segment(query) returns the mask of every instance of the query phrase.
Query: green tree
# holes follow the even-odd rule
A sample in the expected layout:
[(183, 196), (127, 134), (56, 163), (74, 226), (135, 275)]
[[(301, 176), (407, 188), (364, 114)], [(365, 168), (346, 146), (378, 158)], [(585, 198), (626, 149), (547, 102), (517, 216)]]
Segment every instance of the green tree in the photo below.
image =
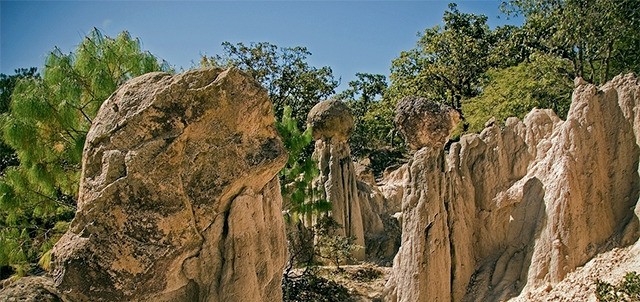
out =
[(529, 32), (531, 36), (536, 36), (538, 41), (537, 46), (539, 51), (555, 55), (571, 62), (574, 76), (582, 77), (591, 83), (601, 84), (609, 80), (614, 76), (620, 73), (640, 70), (640, 30), (640, 18), (640, 0), (513, 0), (503, 3), (503, 10), (508, 13), (525, 15), (526, 19), (525, 27)]
[(482, 74), (489, 68), (489, 60), (485, 59), (489, 54), (491, 46), (491, 38), (486, 16), (459, 12), (455, 4), (450, 4), (449, 9), (443, 15), (444, 27), (436, 26), (425, 30), (414, 49), (402, 52), (400, 56), (392, 62), (389, 93), (390, 99), (394, 106), (399, 99), (409, 95), (426, 97), (435, 101), (448, 104), (454, 108), (460, 109), (462, 100), (478, 95)]
[[(11, 98), (15, 86), (18, 81), (23, 78), (38, 78), (40, 77), (35, 66), (28, 69), (21, 68), (16, 70), (14, 75), (10, 75), (0, 74), (0, 114), (3, 114), (9, 111)], [(3, 138), (0, 138), (0, 174), (3, 174), (7, 166), (14, 166), (18, 164), (17, 156), (14, 149), (9, 146), (5, 143)]]
[(633, 272), (627, 272), (625, 276), (615, 286), (609, 283), (601, 280), (596, 280), (595, 284), (596, 286), (595, 294), (598, 301), (605, 302), (617, 302), (640, 301), (640, 274)]
[(377, 103), (381, 100), (387, 89), (386, 76), (378, 74), (356, 73), (357, 79), (349, 82), (349, 88), (337, 95), (337, 98), (343, 100), (349, 107), (354, 117), (355, 128), (349, 140), (352, 154), (356, 157), (363, 157), (369, 154), (371, 150), (382, 147), (386, 144), (387, 129), (381, 131), (386, 133), (380, 133), (377, 128), (380, 121), (373, 116), (376, 112), (372, 110)]
[(318, 102), (334, 94), (338, 83), (334, 78), (330, 67), (326, 66), (318, 68), (310, 65), (307, 60), (311, 54), (306, 47), (285, 47), (281, 48), (268, 42), (254, 43), (247, 45), (241, 43), (233, 44), (229, 42), (223, 42), (223, 54), (210, 57), (202, 56), (201, 61), (201, 66), (214, 66), (225, 67), (234, 66), (248, 73), (266, 88), (274, 105), (275, 112), (277, 117), (282, 117), (286, 105), (292, 109), (292, 117), (297, 121), (300, 128), (304, 127), (307, 115), (311, 108)]
[(482, 130), (486, 121), (494, 117), (500, 122), (504, 122), (506, 118), (514, 116), (522, 119), (526, 114), (534, 108), (549, 108), (554, 110), (561, 118), (565, 118), (569, 108), (573, 83), (568, 75), (571, 66), (565, 61), (553, 56), (536, 54), (531, 56), (530, 62), (523, 62), (517, 65), (501, 69), (494, 69), (487, 72), (487, 79), (482, 92), (479, 96), (463, 101), (462, 109), (466, 116), (466, 122), (468, 123), (470, 132), (478, 132)]
[(2, 116), (3, 138), (16, 151), (20, 162), (18, 166), (8, 168), (0, 181), (0, 261), (0, 266), (10, 266), (19, 274), (25, 274), (39, 257), (43, 257), (66, 229), (66, 225), (74, 216), (78, 190), (82, 152), (86, 134), (101, 104), (122, 84), (128, 79), (151, 71), (168, 70), (168, 66), (149, 53), (141, 50), (140, 41), (123, 32), (114, 38), (104, 36), (95, 28), (80, 44), (74, 53), (64, 54), (57, 48), (48, 56), (42, 78), (29, 77), (20, 80), (12, 93), (10, 111)]
[(282, 118), (276, 122), (276, 127), (288, 152), (289, 157), (286, 165), (280, 172), (281, 190), (283, 195), (284, 203), (283, 207), (287, 213), (286, 219), (291, 222), (297, 222), (304, 219), (306, 215), (322, 212), (327, 212), (330, 208), (330, 204), (325, 200), (317, 198), (322, 195), (317, 188), (312, 188), (312, 181), (319, 176), (319, 170), (316, 161), (310, 157), (305, 155), (305, 151), (313, 141), (311, 126), (307, 127), (304, 132), (299, 129), (297, 121), (292, 116), (292, 108), (285, 106)]

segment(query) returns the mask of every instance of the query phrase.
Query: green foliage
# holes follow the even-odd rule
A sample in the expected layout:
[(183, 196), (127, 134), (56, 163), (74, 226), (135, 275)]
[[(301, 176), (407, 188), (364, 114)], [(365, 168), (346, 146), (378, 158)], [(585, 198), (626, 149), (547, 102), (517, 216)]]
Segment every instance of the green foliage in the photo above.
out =
[(596, 281), (596, 298), (602, 302), (623, 302), (640, 301), (640, 275), (635, 272), (628, 272), (624, 277), (616, 286), (609, 283), (599, 280)]
[(469, 126), (468, 131), (473, 132), (478, 132), (482, 130), (486, 121), (493, 117), (499, 122), (504, 122), (506, 118), (514, 116), (522, 119), (526, 114), (534, 108), (552, 108), (561, 118), (565, 118), (569, 108), (573, 84), (566, 72), (571, 67), (563, 60), (546, 55), (533, 55), (530, 62), (524, 62), (514, 66), (501, 69), (494, 69), (488, 72), (485, 87), (480, 95), (463, 102), (462, 109), (466, 116), (466, 120)]
[(336, 282), (322, 277), (312, 271), (305, 271), (305, 273), (300, 276), (296, 277), (283, 278), (282, 288), (283, 292), (283, 302), (351, 302), (356, 300), (349, 294), (348, 289)]
[[(298, 234), (288, 237), (290, 258), (288, 266), (285, 270), (282, 283), (283, 295), (283, 301), (353, 301), (346, 288), (339, 284), (319, 276), (317, 269), (318, 260), (324, 259), (333, 262), (341, 272), (340, 264), (351, 259), (351, 254), (356, 247), (353, 237), (336, 235), (335, 232), (340, 226), (334, 219), (326, 214), (319, 216), (312, 228), (307, 228), (300, 224), (296, 224), (293, 233), (290, 228), (289, 234)], [(304, 271), (299, 275), (292, 271), (294, 261), (302, 261), (297, 264), (304, 265)]]
[(3, 139), (17, 152), (20, 164), (5, 170), (5, 174), (0, 180), (0, 237), (7, 252), (0, 254), (0, 264), (13, 266), (18, 274), (22, 274), (48, 250), (66, 228), (61, 228), (59, 222), (67, 222), (73, 218), (77, 198), (82, 152), (86, 134), (101, 104), (122, 84), (128, 79), (151, 71), (168, 70), (167, 65), (160, 62), (150, 53), (141, 50), (140, 41), (123, 32), (115, 38), (103, 36), (98, 30), (93, 30), (80, 44), (74, 53), (64, 54), (57, 48), (48, 56), (42, 78), (34, 77), (25, 77), (18, 81), (11, 95), (10, 111), (2, 116)]
[(282, 118), (276, 124), (277, 129), (288, 152), (289, 156), (287, 163), (284, 168), (280, 171), (281, 189), (283, 195), (284, 203), (283, 207), (288, 213), (287, 218), (295, 222), (301, 219), (304, 215), (328, 211), (330, 208), (330, 203), (317, 197), (322, 195), (317, 188), (313, 188), (312, 182), (319, 174), (317, 163), (303, 151), (313, 142), (312, 131), (310, 126), (303, 132), (297, 127), (298, 123), (292, 116), (292, 108), (285, 106)]
[(285, 220), (288, 224), (287, 233), (289, 256), (289, 261), (285, 276), (297, 265), (309, 266), (313, 263), (315, 255), (315, 233), (313, 228), (308, 228), (305, 224), (310, 224), (313, 216), (330, 211), (331, 204), (320, 197), (323, 193), (317, 188), (313, 188), (312, 182), (319, 174), (317, 162), (304, 152), (313, 140), (311, 126), (303, 132), (298, 128), (298, 122), (291, 116), (292, 110), (288, 105), (284, 110), (282, 118), (275, 124), (289, 154), (288, 162), (280, 172), (281, 189), (283, 197), (283, 208), (285, 212)]
[[(8, 112), (10, 108), (11, 96), (16, 85), (19, 80), (25, 78), (38, 78), (40, 77), (35, 66), (28, 69), (16, 69), (14, 75), (10, 75), (0, 74), (0, 115)], [(0, 137), (0, 174), (3, 174), (6, 167), (18, 165), (19, 162), (15, 150), (5, 143), (4, 139)]]
[(376, 118), (379, 113), (380, 101), (387, 89), (386, 77), (379, 74), (356, 73), (357, 79), (349, 82), (349, 88), (337, 95), (337, 99), (344, 101), (349, 107), (354, 117), (355, 128), (349, 140), (352, 155), (358, 158), (366, 156), (373, 150), (388, 145), (387, 134), (393, 129), (393, 125), (388, 123), (393, 120)]
[(609, 80), (614, 76), (620, 73), (640, 70), (640, 50), (638, 46), (640, 42), (640, 13), (638, 9), (640, 2), (636, 0), (514, 0), (503, 3), (503, 9), (508, 13), (522, 14), (527, 18), (524, 28), (531, 36), (535, 36), (536, 47), (539, 51), (558, 56), (571, 62), (573, 75), (582, 77), (591, 83), (601, 84)]
[(268, 42), (245, 44), (241, 43), (233, 44), (229, 42), (223, 42), (223, 48), (224, 54), (211, 57), (201, 57), (201, 66), (218, 66), (225, 67), (234, 66), (246, 72), (259, 82), (267, 89), (274, 106), (276, 117), (282, 117), (286, 106), (291, 107), (293, 118), (298, 121), (298, 125), (301, 129), (304, 125), (309, 111), (317, 102), (328, 97), (334, 93), (338, 83), (334, 78), (330, 67), (326, 66), (318, 68), (310, 65), (307, 60), (311, 54), (306, 47), (285, 47), (281, 48)]
[(352, 254), (358, 247), (355, 243), (355, 238), (351, 236), (338, 235), (337, 232), (341, 227), (331, 216), (325, 215), (319, 217), (315, 226), (317, 257), (331, 261), (340, 270), (340, 264), (354, 261)]
[(444, 27), (436, 26), (425, 30), (414, 49), (404, 51), (392, 63), (390, 79), (389, 97), (395, 102), (405, 96), (421, 96), (439, 102), (446, 103), (456, 109), (460, 108), (462, 99), (472, 97), (478, 94), (481, 77), (489, 67), (489, 61), (485, 59), (489, 54), (491, 47), (491, 38), (486, 16), (473, 14), (461, 13), (455, 4), (450, 4), (449, 9), (443, 15)]

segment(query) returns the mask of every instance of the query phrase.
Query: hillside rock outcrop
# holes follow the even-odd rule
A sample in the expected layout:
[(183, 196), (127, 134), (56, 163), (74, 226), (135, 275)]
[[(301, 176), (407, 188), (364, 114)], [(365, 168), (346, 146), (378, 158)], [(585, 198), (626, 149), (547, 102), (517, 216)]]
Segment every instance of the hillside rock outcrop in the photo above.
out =
[(131, 80), (116, 91), (102, 106), (87, 136), (84, 152), (77, 213), (69, 230), (55, 246), (52, 253), (54, 286), (70, 301), (281, 301), (281, 277), (286, 258), (284, 225), (282, 220), (280, 187), (276, 174), (285, 164), (287, 155), (274, 126), (273, 110), (265, 90), (248, 76), (235, 69), (200, 69), (173, 76), (165, 73), (151, 73)]
[[(508, 119), (503, 129), (494, 123), (479, 134), (465, 135), (446, 152), (442, 147), (442, 140), (427, 144), (409, 144), (420, 148), (406, 166), (405, 184), (402, 201), (402, 245), (394, 261), (393, 275), (387, 285), (387, 301), (500, 301), (521, 295), (534, 289), (558, 283), (568, 274), (600, 253), (621, 245), (628, 245), (638, 240), (638, 219), (634, 211), (640, 195), (639, 159), (640, 155), (640, 84), (634, 75), (618, 76), (599, 89), (593, 85), (581, 84), (574, 91), (567, 121), (561, 121), (551, 110), (534, 110), (521, 121), (515, 118)], [(415, 136), (422, 137), (426, 126), (417, 126)]]

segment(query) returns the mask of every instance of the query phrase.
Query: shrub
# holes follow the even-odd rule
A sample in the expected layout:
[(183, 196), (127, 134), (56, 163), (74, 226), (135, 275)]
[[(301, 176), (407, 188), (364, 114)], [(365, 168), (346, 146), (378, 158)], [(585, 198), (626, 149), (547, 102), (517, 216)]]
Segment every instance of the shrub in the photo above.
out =
[(617, 285), (613, 285), (607, 282), (600, 280), (596, 280), (596, 296), (599, 302), (621, 302), (640, 301), (640, 275), (635, 272), (628, 272), (624, 277)]

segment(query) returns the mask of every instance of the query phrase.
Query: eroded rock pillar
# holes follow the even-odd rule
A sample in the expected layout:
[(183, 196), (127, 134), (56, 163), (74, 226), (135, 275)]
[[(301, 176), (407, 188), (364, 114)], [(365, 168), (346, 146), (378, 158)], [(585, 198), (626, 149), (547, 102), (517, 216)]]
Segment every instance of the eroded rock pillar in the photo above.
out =
[(335, 100), (320, 102), (313, 107), (308, 116), (308, 123), (312, 126), (314, 138), (316, 142), (313, 156), (318, 162), (320, 174), (316, 184), (324, 189), (326, 199), (332, 204), (331, 215), (342, 227), (337, 230), (339, 235), (355, 237), (355, 244), (359, 246), (352, 256), (358, 260), (363, 260), (365, 256), (365, 245), (362, 215), (358, 196), (357, 183), (354, 165), (351, 159), (350, 149), (347, 141), (355, 123), (348, 107), (342, 102)]

